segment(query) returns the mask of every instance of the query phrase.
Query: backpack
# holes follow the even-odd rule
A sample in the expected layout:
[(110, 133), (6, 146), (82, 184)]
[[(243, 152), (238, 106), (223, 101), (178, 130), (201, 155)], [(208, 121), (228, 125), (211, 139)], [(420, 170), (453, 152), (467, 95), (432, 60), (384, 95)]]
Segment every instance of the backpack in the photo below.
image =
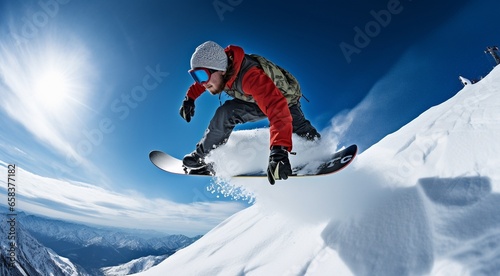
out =
[(276, 86), (282, 93), (287, 100), (288, 105), (292, 105), (297, 104), (302, 95), (299, 83), (295, 77), (286, 70), (263, 57), (255, 54), (248, 55), (245, 55), (244, 60), (240, 69), (239, 75), (234, 87), (234, 90), (230, 91), (226, 91), (229, 95), (244, 101), (255, 102), (253, 98), (244, 94), (241, 88), (242, 87), (241, 83), (243, 74), (249, 69), (254, 66), (260, 67), (273, 81)]

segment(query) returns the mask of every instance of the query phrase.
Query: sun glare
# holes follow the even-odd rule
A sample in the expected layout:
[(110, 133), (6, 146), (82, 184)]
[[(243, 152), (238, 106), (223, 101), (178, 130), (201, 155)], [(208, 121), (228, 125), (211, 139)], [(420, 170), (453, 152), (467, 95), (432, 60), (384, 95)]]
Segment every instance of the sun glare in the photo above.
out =
[(88, 53), (80, 44), (76, 44), (72, 47), (52, 42), (49, 42), (31, 50), (25, 61), (29, 69), (26, 75), (30, 87), (28, 92), (36, 102), (36, 106), (40, 114), (45, 114), (54, 120), (70, 125), (75, 119), (79, 118), (86, 112), (87, 102), (89, 98), (89, 88), (90, 82), (89, 77), (90, 69), (90, 65), (88, 61)]
[(62, 70), (55, 69), (51, 69), (46, 72), (42, 72), (38, 78), (35, 82), (34, 92), (39, 103), (45, 107), (53, 109), (57, 109), (51, 111), (57, 111), (69, 98), (70, 92), (71, 94), (70, 88), (71, 84), (69, 79)]

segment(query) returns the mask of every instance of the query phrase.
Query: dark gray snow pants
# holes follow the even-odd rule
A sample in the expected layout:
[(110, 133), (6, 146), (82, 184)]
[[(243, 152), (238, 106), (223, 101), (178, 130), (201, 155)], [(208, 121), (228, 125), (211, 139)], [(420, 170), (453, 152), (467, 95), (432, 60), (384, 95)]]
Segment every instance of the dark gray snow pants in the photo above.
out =
[[(196, 146), (196, 153), (203, 158), (213, 149), (225, 143), (236, 125), (248, 122), (254, 122), (268, 118), (260, 109), (257, 104), (243, 101), (238, 99), (228, 100), (217, 109), (202, 138)], [(317, 131), (305, 117), (299, 103), (289, 106), (290, 112), (292, 117), (293, 131), (296, 134), (309, 140), (313, 140), (321, 137)]]

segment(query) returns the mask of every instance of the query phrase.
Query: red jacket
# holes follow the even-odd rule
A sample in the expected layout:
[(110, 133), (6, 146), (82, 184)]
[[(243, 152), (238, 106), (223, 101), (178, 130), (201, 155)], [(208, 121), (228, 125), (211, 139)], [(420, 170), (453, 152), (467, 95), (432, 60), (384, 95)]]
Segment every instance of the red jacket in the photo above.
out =
[[(242, 90), (253, 98), (263, 113), (268, 117), (270, 124), (270, 146), (285, 146), (290, 152), (292, 149), (292, 133), (293, 129), (292, 122), (292, 118), (288, 106), (287, 100), (276, 86), (271, 78), (261, 69), (257, 67), (251, 67), (242, 77)], [(231, 89), (236, 80), (239, 75), (240, 68), (245, 54), (241, 47), (230, 45), (225, 50), (230, 62), (232, 58), (235, 73), (225, 85)], [(205, 92), (205, 87), (195, 82), (189, 89), (187, 93), (188, 97), (194, 100)]]

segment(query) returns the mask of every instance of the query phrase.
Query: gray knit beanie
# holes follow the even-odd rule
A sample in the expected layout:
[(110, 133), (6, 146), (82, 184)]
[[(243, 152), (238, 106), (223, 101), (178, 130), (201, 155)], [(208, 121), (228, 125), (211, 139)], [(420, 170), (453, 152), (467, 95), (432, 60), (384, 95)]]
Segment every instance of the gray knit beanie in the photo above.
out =
[(224, 50), (221, 46), (216, 43), (212, 41), (207, 41), (196, 48), (196, 49), (191, 58), (190, 63), (192, 69), (200, 67), (222, 71), (226, 71), (227, 65), (227, 56)]

